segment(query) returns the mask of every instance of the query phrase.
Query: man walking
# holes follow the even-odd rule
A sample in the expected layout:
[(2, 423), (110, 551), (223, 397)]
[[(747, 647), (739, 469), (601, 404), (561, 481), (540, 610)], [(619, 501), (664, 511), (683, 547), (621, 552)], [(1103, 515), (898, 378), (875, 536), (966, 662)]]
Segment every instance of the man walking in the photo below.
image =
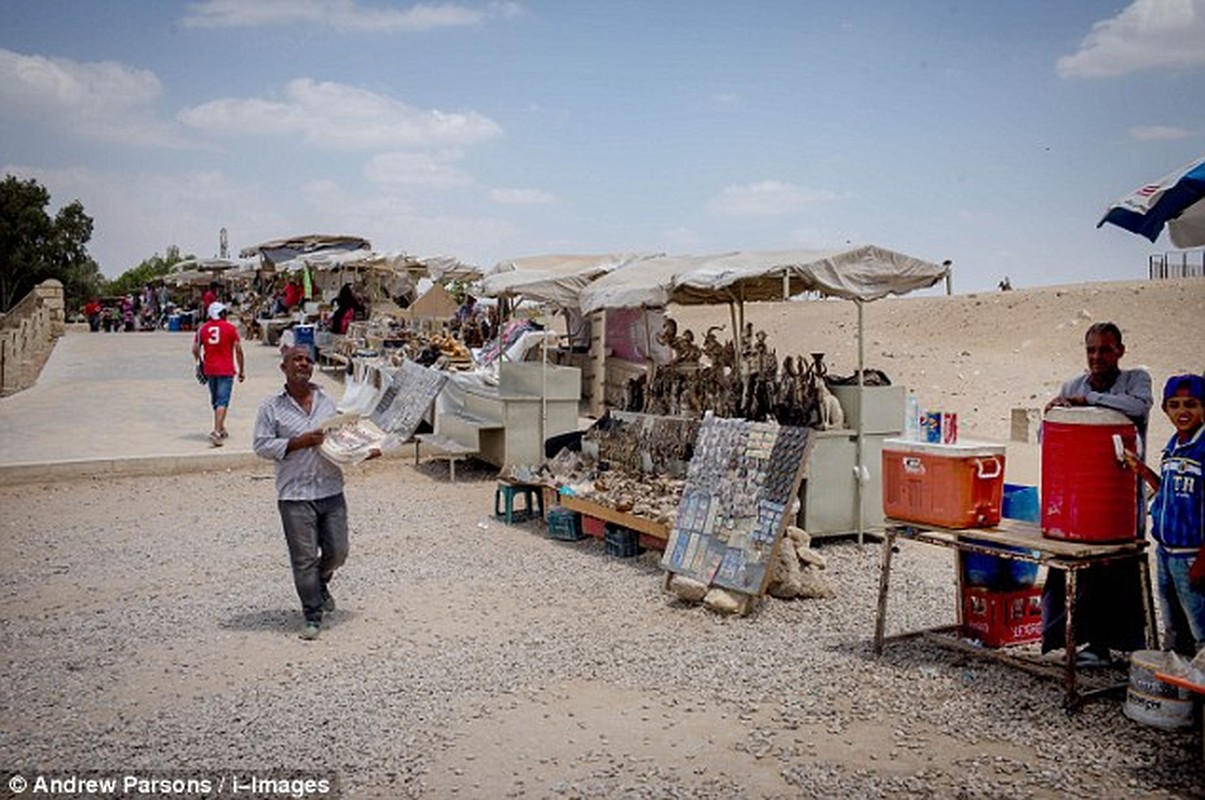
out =
[(228, 309), (222, 302), (213, 302), (208, 307), (208, 321), (197, 331), (192, 348), (193, 357), (200, 366), (207, 381), (214, 417), (213, 429), (209, 435), (213, 446), (221, 447), (228, 436), (225, 423), (237, 367), (238, 382), (245, 380), (244, 356), (237, 328), (227, 320)]
[(343, 492), (343, 475), (339, 467), (321, 455), (319, 448), (325, 438), (321, 423), (337, 415), (335, 403), (317, 384), (311, 382), (314, 364), (308, 346), (294, 346), (283, 350), (281, 367), (286, 379), (285, 388), (264, 400), (258, 412), (254, 428), (253, 449), (258, 456), (275, 461), (277, 503), (290, 556), (294, 580), (305, 618), (305, 626), (300, 638), (311, 640), (318, 638), (324, 613), (334, 611), (335, 603), (327, 588), (334, 573), (345, 561), (349, 552), (347, 510)]

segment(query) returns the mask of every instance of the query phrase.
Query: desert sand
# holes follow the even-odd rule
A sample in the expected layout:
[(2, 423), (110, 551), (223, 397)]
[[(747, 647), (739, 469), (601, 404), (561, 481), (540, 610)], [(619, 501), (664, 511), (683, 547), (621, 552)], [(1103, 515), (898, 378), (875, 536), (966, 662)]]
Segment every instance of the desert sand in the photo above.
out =
[[(0, 586), (1, 763), (7, 774), (171, 776), (229, 782), (272, 772), (335, 780), (346, 797), (1199, 797), (1205, 793), (1198, 732), (1153, 729), (1125, 718), (1119, 698), (1094, 699), (1075, 714), (1063, 713), (1061, 684), (910, 639), (870, 656), (880, 548), (846, 541), (821, 543), (836, 595), (824, 600), (766, 601), (749, 618), (723, 618), (662, 595), (657, 554), (608, 559), (598, 541), (552, 542), (537, 521), (509, 526), (493, 520), (494, 472), (483, 466), (460, 468), (452, 485), (444, 463), (372, 462), (347, 471), (353, 554), (331, 587), (340, 604), (317, 642), (304, 643), (267, 463), (164, 475), (0, 486), (5, 579)], [(889, 299), (866, 306), (867, 364), (917, 392), (923, 406), (958, 411), (965, 436), (1006, 441), (1011, 407), (1040, 407), (1063, 380), (1083, 368), (1082, 335), (1090, 321), (1113, 319), (1126, 332), (1126, 366), (1147, 365), (1159, 386), (1170, 373), (1202, 370), (1199, 325), (1205, 317), (1205, 281), (1086, 285), (976, 295)], [(823, 352), (832, 372), (849, 373), (856, 363), (854, 304), (829, 301), (750, 306), (748, 317), (781, 353)], [(950, 554), (904, 544), (897, 555), (890, 632), (948, 623), (954, 611)], [(696, 332), (727, 320), (727, 309), (683, 308), (673, 314)], [(1013, 479), (1036, 479), (1032, 446), (1008, 445)], [(1151, 440), (1165, 439), (1170, 428), (1156, 421)]]

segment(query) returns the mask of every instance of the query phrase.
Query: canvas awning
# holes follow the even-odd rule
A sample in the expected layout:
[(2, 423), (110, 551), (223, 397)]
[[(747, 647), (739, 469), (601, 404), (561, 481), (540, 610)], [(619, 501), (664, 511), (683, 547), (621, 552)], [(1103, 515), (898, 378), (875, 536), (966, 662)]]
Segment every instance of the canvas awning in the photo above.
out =
[(583, 288), (600, 277), (635, 262), (648, 259), (660, 254), (648, 253), (613, 253), (589, 255), (547, 255), (527, 257), (498, 262), (483, 280), (481, 294), (493, 297), (520, 297), (562, 308), (576, 308)]
[(949, 276), (949, 268), (872, 245), (828, 250), (741, 251), (711, 256), (681, 256), (652, 259), (641, 263), (639, 269), (615, 270), (582, 290), (581, 303), (583, 311), (620, 307), (754, 302), (785, 299), (808, 290), (851, 300), (870, 301), (892, 294), (900, 295), (934, 285)]

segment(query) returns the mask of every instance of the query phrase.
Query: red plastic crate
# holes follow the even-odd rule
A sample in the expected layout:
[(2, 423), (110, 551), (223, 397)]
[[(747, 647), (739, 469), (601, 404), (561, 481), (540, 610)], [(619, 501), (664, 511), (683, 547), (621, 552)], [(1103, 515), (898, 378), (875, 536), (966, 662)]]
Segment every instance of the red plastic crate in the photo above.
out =
[(963, 635), (978, 640), (988, 647), (998, 647), (1040, 640), (1042, 629), (1041, 599), (1042, 586), (1034, 586), (1012, 591), (999, 591), (973, 586), (963, 586)]
[(581, 522), (581, 529), (584, 534), (598, 538), (604, 538), (606, 530), (606, 522), (602, 519), (586, 515), (582, 515)]

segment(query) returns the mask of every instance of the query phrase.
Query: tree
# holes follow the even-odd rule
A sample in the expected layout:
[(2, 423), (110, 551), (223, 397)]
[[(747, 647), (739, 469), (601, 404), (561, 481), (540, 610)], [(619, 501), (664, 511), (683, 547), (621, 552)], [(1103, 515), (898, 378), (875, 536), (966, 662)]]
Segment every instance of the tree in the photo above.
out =
[(53, 219), (47, 214), (50, 193), (33, 179), (22, 181), (8, 174), (0, 185), (0, 311), (6, 311), (44, 280), (55, 278), (63, 283), (67, 308), (78, 307), (86, 297), (97, 293), (104, 280), (96, 263), (87, 253), (86, 245), (92, 236), (93, 222), (77, 199), (63, 207)]
[(151, 283), (169, 273), (172, 266), (182, 261), (193, 258), (193, 256), (181, 256), (178, 246), (172, 245), (167, 248), (166, 256), (161, 256), (157, 253), (124, 273), (107, 285), (107, 294), (127, 294), (139, 292), (146, 284)]

